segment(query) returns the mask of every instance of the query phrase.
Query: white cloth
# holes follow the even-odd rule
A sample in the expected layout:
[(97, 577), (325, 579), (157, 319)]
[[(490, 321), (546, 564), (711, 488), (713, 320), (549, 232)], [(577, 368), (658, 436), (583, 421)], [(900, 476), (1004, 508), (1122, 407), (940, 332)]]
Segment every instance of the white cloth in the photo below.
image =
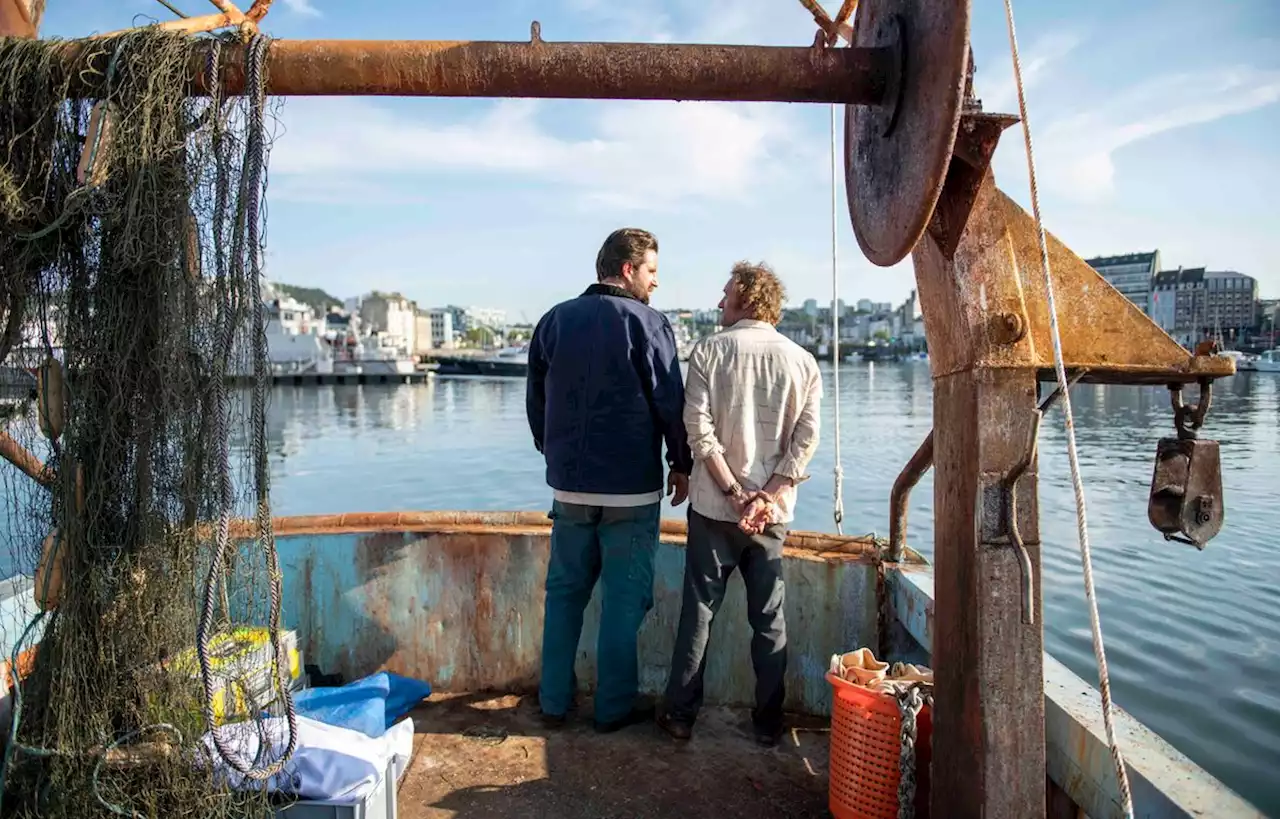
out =
[[(683, 418), (695, 463), (689, 486), (691, 507), (704, 517), (734, 523), (740, 518), (706, 468), (706, 459), (720, 452), (731, 471), (746, 489), (761, 489), (774, 473), (799, 482), (807, 479), (806, 469), (817, 448), (820, 428), (819, 407), (823, 389), (820, 372), (813, 356), (765, 321), (743, 320), (697, 343), (691, 352), (685, 390), (686, 398)], [(777, 495), (780, 523), (793, 521), (796, 487), (788, 486)]]
[(663, 490), (657, 490), (649, 493), (629, 494), (608, 494), (573, 492), (558, 490), (554, 490), (554, 499), (563, 503), (590, 506), (612, 507), (616, 508), (642, 506), (661, 502), (663, 498)]
[[(414, 724), (411, 718), (403, 719), (376, 739), (362, 733), (297, 716), (297, 748), (282, 772), (266, 781), (268, 791), (283, 792), (297, 799), (346, 803), (357, 803), (375, 790), (385, 777), (388, 767), (394, 760), (394, 772), (397, 782), (406, 770), (413, 751)], [(252, 763), (259, 746), (259, 731), (253, 722), (221, 726), (218, 733), (245, 763)], [(206, 733), (202, 741), (214, 763), (216, 773), (233, 788), (252, 789), (261, 787), (260, 783), (248, 781), (217, 754), (211, 734)], [(277, 760), (287, 747), (288, 725), (282, 717), (263, 720), (263, 728), (272, 749), (266, 760)]]

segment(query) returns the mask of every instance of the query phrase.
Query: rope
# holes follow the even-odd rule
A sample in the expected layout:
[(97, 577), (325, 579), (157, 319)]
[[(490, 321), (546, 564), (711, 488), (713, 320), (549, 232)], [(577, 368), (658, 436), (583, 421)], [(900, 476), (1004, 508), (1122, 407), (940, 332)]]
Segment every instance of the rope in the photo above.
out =
[(837, 106), (833, 103), (830, 107), (831, 213), (831, 249), (832, 295), (831, 308), (832, 328), (834, 412), (834, 451), (835, 455), (834, 480), (833, 515), (837, 533), (843, 536), (843, 473), (841, 453), (840, 413), (840, 368), (841, 362), (839, 332), (838, 246), (837, 242), (838, 210), (837, 133), (836, 112)]
[(1078, 538), (1095, 657), (1097, 661), (1104, 727), (1118, 782), (1125, 818), (1133, 819), (1134, 809), (1124, 760), (1115, 738), (1109, 677), (1095, 591), (1087, 525), (1086, 506), (1077, 450), (1072, 409), (1059, 329), (1046, 233), (1041, 216), (1031, 130), (1027, 111), (1025, 91), (1017, 42), (1012, 0), (1004, 0), (1020, 111), (1028, 163), (1032, 209), (1038, 232), (1048, 304), (1055, 370), (1063, 404), (1070, 470), (1077, 512)]
[[(216, 723), (213, 705), (215, 694), (209, 653), (210, 627), (214, 619), (218, 591), (230, 547), (229, 527), (234, 504), (229, 448), (228, 420), (229, 408), (226, 386), (227, 363), (232, 350), (239, 311), (225, 297), (227, 271), (220, 265), (217, 272), (219, 292), (225, 295), (220, 302), (219, 352), (216, 358), (213, 388), (215, 392), (214, 435), (217, 448), (220, 507), (214, 553), (205, 586), (203, 606), (197, 626), (197, 648), (205, 696), (203, 703), (204, 717), (217, 752), (225, 762), (249, 780), (264, 781), (279, 773), (297, 748), (296, 711), (288, 681), (288, 665), (285, 660), (279, 625), (282, 591), (281, 573), (273, 536), (269, 495), (269, 474), (264, 422), (268, 378), (265, 326), (261, 305), (261, 246), (259, 217), (265, 160), (264, 114), (265, 100), (265, 60), (270, 38), (256, 33), (249, 43), (246, 59), (246, 90), (252, 95), (243, 180), (247, 191), (244, 221), (247, 237), (233, 236), (233, 245), (246, 240), (249, 252), (249, 307), (253, 312), (253, 351), (255, 379), (251, 405), (251, 424), (254, 430), (254, 476), (257, 493), (256, 534), (268, 558), (270, 599), (269, 628), (272, 637), (273, 663), (286, 712), (288, 739), (283, 756), (263, 768), (256, 767), (265, 754), (261, 743), (255, 762), (247, 764), (227, 744)], [(246, 275), (241, 256), (233, 247), (233, 277)], [(210, 80), (216, 80), (216, 64), (210, 60)], [(215, 242), (221, 246), (220, 230)], [(210, 91), (219, 87), (215, 81)]]

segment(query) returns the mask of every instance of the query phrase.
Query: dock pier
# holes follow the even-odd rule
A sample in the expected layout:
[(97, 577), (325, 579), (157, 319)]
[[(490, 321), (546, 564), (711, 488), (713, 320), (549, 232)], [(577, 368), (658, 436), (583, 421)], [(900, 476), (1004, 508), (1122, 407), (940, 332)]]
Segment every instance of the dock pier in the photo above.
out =
[[(428, 370), (419, 370), (411, 373), (330, 373), (322, 374), (313, 372), (272, 374), (271, 379), (272, 386), (308, 386), (355, 385), (396, 385), (425, 383), (433, 374)], [(236, 386), (253, 386), (254, 380), (253, 376), (232, 376), (227, 379), (228, 384)]]

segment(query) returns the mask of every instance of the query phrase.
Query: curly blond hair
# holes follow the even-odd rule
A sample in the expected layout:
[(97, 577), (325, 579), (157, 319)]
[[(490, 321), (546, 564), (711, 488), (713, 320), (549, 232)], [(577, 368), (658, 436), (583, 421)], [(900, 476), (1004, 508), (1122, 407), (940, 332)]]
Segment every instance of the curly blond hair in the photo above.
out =
[(763, 262), (755, 264), (741, 260), (733, 266), (731, 276), (737, 290), (740, 305), (751, 318), (777, 325), (781, 319), (786, 292), (781, 281), (771, 267)]

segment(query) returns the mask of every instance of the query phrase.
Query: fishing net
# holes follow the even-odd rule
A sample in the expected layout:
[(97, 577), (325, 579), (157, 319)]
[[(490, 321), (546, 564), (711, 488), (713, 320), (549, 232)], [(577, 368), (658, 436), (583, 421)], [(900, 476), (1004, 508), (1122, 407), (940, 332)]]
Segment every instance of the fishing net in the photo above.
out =
[[(185, 37), (143, 28), (110, 38), (74, 41), (0, 39), (0, 381), (8, 412), (0, 452), (26, 469), (3, 463), (4, 505), (0, 536), (8, 539), (10, 563), (0, 574), (36, 572), (36, 596), (47, 603), (7, 654), (24, 670), (4, 758), (3, 815), (171, 817), (271, 815), (262, 788), (227, 787), (226, 764), (258, 782), (276, 772), (294, 743), (264, 742), (255, 757), (234, 753), (239, 731), (266, 731), (259, 715), (291, 713), (289, 656), (278, 636), (280, 577), (271, 533), (264, 417), (268, 378), (259, 282), (269, 114), (264, 97), (266, 38)], [(193, 71), (204, 71), (205, 87), (216, 89), (232, 61), (245, 78), (245, 97), (190, 96)], [(255, 656), (267, 680), (226, 682), (228, 646)], [(209, 722), (226, 723), (215, 749), (207, 734)], [(245, 391), (226, 386), (234, 376), (253, 385)]]

